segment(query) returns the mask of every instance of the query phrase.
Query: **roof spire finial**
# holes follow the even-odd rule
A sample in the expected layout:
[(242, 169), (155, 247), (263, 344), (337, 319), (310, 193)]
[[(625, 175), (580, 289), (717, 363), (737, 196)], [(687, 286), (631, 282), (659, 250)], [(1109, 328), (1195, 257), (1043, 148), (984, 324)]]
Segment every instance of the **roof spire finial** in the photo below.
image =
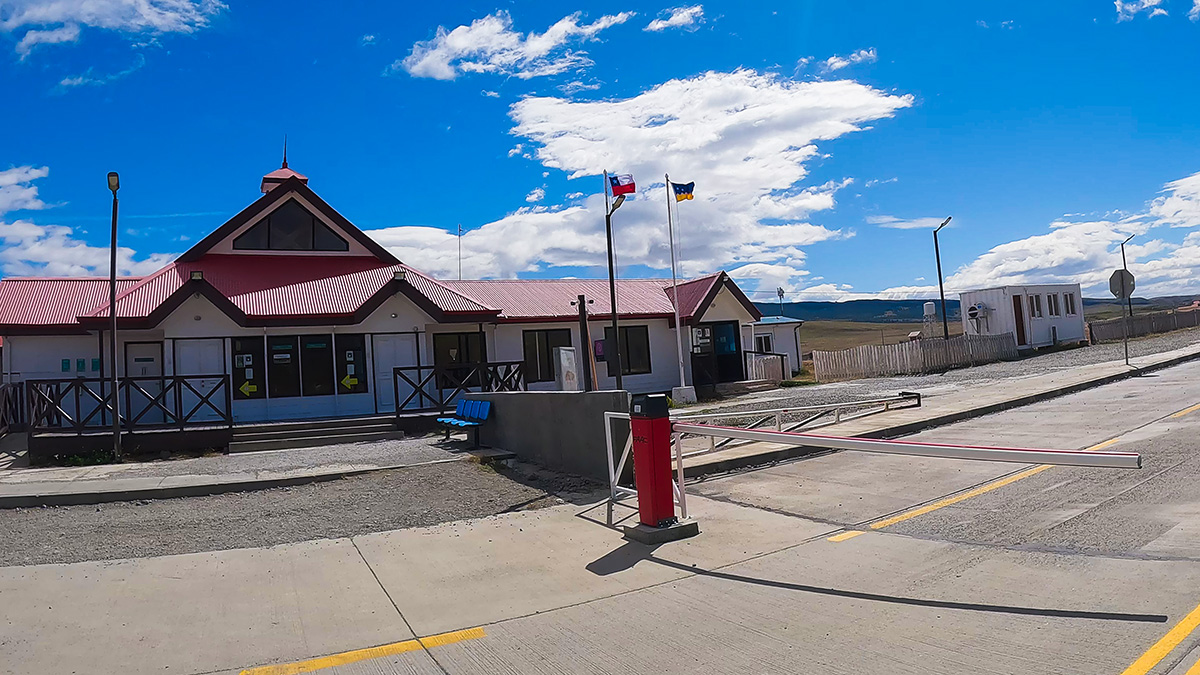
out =
[(285, 134), (283, 149), (283, 159), (281, 168), (288, 168), (287, 155), (287, 135)]

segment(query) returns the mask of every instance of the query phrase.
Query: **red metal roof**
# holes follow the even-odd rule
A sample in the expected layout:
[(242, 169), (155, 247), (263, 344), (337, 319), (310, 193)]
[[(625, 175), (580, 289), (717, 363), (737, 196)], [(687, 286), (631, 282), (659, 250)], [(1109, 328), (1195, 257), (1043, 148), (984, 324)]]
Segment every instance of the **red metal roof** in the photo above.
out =
[[(64, 278), (31, 277), (27, 278), (11, 278), (0, 281), (0, 324), (28, 326), (68, 326), (77, 325), (76, 317), (91, 313), (98, 307), (107, 304), (109, 292), (109, 279), (105, 277), (72, 277)], [(118, 293), (126, 291), (139, 281), (139, 277), (126, 277), (117, 279)]]
[[(587, 309), (590, 315), (611, 315), (609, 287), (607, 279), (525, 279), (521, 280), (481, 280), (447, 281), (442, 283), (484, 304), (500, 309), (499, 319), (515, 321), (551, 320), (577, 316), (577, 309), (570, 304), (582, 293), (593, 302)], [(621, 316), (672, 316), (670, 279), (618, 279), (617, 284), (617, 305)], [(686, 320), (692, 317), (721, 275), (718, 273), (679, 284), (681, 318)]]
[[(117, 315), (124, 318), (146, 318), (189, 280), (193, 271), (203, 271), (203, 279), (250, 318), (341, 316), (353, 314), (393, 279), (396, 271), (404, 270), (408, 282), (442, 311), (449, 313), (495, 313), (491, 309), (469, 299), (405, 265), (388, 265), (373, 257), (337, 256), (207, 255), (194, 262), (172, 263), (137, 283), (117, 297)], [(106, 304), (87, 314), (93, 317), (108, 316)]]

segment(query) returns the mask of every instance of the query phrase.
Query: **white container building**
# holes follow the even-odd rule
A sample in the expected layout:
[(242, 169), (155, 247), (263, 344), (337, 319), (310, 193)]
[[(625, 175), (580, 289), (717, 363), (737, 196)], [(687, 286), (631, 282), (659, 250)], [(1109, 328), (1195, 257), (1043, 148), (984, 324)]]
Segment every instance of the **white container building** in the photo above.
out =
[(1009, 286), (969, 291), (960, 294), (961, 317), (964, 333), (970, 335), (993, 335), (1013, 333), (1019, 349), (1033, 349), (1065, 343), (1083, 343), (1086, 339), (1081, 291), (1079, 284), (1050, 284), (1044, 285)]

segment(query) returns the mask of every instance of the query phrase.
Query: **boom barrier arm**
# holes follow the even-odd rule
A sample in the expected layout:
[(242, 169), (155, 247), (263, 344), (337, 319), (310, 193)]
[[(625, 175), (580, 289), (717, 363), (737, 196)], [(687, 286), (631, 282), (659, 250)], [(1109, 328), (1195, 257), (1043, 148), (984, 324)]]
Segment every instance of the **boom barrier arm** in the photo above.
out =
[(674, 422), (671, 427), (672, 432), (726, 438), (865, 452), (972, 460), (1109, 468), (1141, 468), (1141, 457), (1138, 453), (1031, 449), (938, 444), (912, 441), (851, 438), (792, 432), (786, 432)]

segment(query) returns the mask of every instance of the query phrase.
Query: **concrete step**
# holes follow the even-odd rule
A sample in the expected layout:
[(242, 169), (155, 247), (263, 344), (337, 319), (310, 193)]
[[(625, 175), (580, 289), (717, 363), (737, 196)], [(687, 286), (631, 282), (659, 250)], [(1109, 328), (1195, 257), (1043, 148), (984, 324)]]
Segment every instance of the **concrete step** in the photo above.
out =
[(385, 423), (390, 423), (396, 418), (392, 415), (374, 415), (374, 416), (339, 418), (315, 419), (262, 423), (242, 424), (235, 427), (235, 435), (242, 432), (250, 433), (264, 431), (291, 430), (300, 431), (318, 429), (346, 428)]
[(403, 439), (404, 433), (390, 429), (386, 431), (351, 432), (334, 435), (264, 438), (252, 440), (232, 440), (228, 452), (233, 453), (313, 447), (326, 445)]
[(779, 386), (777, 382), (770, 380), (753, 380), (737, 382), (717, 384), (715, 388), (717, 394), (721, 396), (735, 396), (750, 393), (774, 389)]
[(279, 440), (338, 436), (352, 434), (395, 431), (395, 425), (391, 422), (375, 422), (353, 426), (320, 427), (306, 428), (283, 428), (257, 427), (250, 429), (236, 429), (231, 439), (235, 442), (243, 442), (274, 439)]

